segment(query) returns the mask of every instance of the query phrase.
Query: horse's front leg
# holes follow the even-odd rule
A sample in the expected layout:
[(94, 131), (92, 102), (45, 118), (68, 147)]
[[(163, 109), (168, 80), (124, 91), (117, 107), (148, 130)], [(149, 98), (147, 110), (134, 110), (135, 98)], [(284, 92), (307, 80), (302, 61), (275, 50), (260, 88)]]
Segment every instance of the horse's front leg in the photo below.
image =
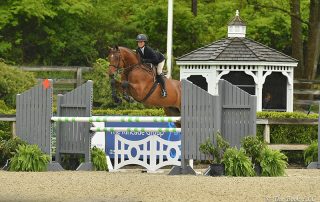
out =
[(112, 98), (116, 104), (120, 104), (122, 101), (117, 95), (117, 90), (120, 91), (121, 87), (121, 82), (117, 81), (114, 77), (114, 75), (111, 75), (110, 78), (110, 82), (111, 88)]
[(130, 86), (129, 81), (125, 80), (123, 80), (121, 84), (123, 91), (123, 97), (126, 101), (131, 103), (135, 101), (128, 95), (129, 86), (129, 84)]

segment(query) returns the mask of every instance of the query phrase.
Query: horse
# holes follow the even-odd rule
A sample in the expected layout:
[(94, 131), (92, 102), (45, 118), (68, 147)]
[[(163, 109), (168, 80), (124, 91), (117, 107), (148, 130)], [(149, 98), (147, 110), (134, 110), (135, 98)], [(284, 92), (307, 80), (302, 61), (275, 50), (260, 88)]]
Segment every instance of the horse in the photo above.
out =
[[(167, 97), (162, 97), (160, 92), (161, 88), (156, 79), (156, 68), (151, 68), (145, 64), (142, 64), (139, 55), (130, 49), (125, 47), (116, 46), (112, 48), (109, 48), (108, 53), (109, 69), (108, 73), (110, 80), (112, 95), (113, 100), (117, 103), (121, 103), (122, 101), (117, 95), (117, 90), (124, 94), (124, 99), (128, 101), (130, 100), (129, 94), (134, 100), (148, 106), (155, 106), (163, 108), (167, 116), (180, 116), (181, 102), (181, 82), (176, 80), (165, 78), (165, 83), (168, 94)], [(120, 73), (121, 75), (121, 81), (116, 80), (116, 76)]]

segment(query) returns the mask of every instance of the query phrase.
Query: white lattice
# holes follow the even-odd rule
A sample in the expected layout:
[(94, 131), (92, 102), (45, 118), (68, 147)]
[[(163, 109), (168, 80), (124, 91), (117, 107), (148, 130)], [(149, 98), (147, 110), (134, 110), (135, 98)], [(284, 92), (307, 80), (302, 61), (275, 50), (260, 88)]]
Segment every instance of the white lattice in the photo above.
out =
[[(156, 135), (151, 135), (144, 139), (136, 141), (128, 140), (122, 137), (118, 134), (115, 134), (114, 160), (114, 169), (116, 170), (126, 165), (132, 164), (136, 165), (140, 165), (144, 167), (149, 171), (155, 171), (160, 168), (169, 165), (175, 165), (180, 166), (181, 162), (178, 160), (181, 154), (180, 147), (182, 141), (168, 141), (161, 138)], [(170, 152), (175, 152), (175, 156), (171, 158)], [(132, 156), (131, 152), (136, 150), (136, 155)], [(157, 152), (157, 147), (160, 148)], [(149, 157), (149, 162), (147, 161)], [(158, 157), (158, 162), (156, 161)]]

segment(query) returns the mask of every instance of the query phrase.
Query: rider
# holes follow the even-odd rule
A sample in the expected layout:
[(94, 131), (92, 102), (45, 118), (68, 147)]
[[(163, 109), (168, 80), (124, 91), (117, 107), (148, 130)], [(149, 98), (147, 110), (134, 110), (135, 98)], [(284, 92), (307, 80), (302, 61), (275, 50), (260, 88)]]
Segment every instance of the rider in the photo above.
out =
[(162, 70), (164, 66), (165, 60), (164, 56), (161, 53), (154, 50), (150, 47), (145, 45), (148, 40), (147, 36), (144, 34), (139, 34), (138, 36), (137, 34), (136, 40), (138, 44), (138, 48), (136, 50), (139, 54), (142, 60), (142, 63), (150, 63), (156, 66), (157, 68), (157, 77), (160, 83), (162, 89), (161, 92), (162, 97), (166, 97), (167, 95), (166, 87), (165, 86), (164, 75), (162, 72)]

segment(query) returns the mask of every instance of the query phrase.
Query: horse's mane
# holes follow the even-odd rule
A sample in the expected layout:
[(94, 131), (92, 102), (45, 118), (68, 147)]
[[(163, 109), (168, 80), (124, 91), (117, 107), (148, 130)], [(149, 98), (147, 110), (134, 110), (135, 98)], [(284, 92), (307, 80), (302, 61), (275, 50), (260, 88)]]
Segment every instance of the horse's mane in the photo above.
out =
[(122, 49), (128, 52), (129, 52), (137, 57), (138, 60), (139, 58), (138, 59), (138, 54), (135, 54), (137, 53), (133, 51), (133, 50), (126, 47), (120, 46), (119, 49)]
[(153, 71), (152, 70), (147, 64), (143, 64), (141, 63), (141, 59), (140, 55), (136, 53), (136, 52), (129, 48), (121, 46), (117, 47), (120, 49), (118, 50), (123, 50), (130, 53), (131, 54), (133, 54), (138, 60), (140, 64), (140, 68), (152, 75)]

